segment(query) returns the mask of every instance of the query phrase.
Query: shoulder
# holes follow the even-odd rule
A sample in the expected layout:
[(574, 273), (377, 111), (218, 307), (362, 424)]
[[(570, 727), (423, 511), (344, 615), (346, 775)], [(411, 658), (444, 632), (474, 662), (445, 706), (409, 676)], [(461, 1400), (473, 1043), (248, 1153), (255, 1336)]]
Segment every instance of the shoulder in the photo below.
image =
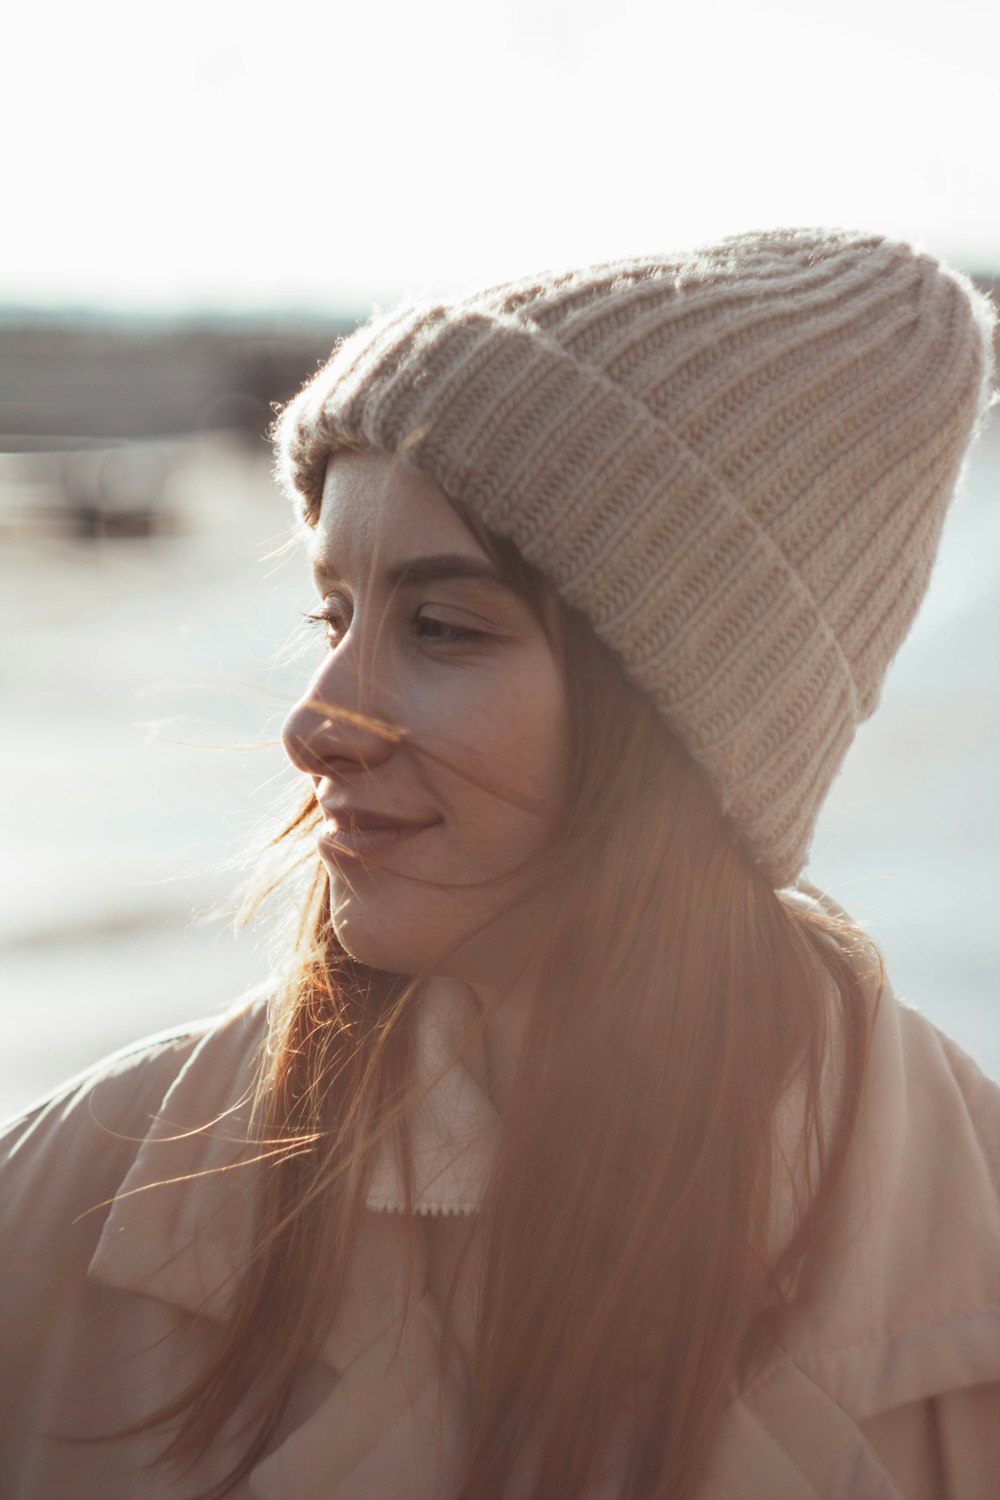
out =
[[(793, 892), (791, 904), (816, 910), (849, 930), (849, 959), (861, 986), (867, 1013), (868, 1043), (863, 1085), (842, 1200), (845, 1215), (866, 1201), (869, 1192), (877, 1203), (892, 1189), (929, 1207), (944, 1190), (947, 1177), (966, 1200), (984, 1206), (996, 1204), (1000, 1170), (1000, 1089), (962, 1048), (894, 990), (875, 945), (828, 896), (819, 899), (808, 890)], [(840, 1099), (846, 1081), (838, 1048), (841, 1018), (831, 1011), (828, 1064), (823, 1088), (832, 1104)], [(835, 932), (828, 939), (837, 944)]]
[(1000, 1300), (996, 1275), (1000, 1259), (1000, 1090), (961, 1049), (915, 1010), (900, 1002), (886, 983), (876, 1001), (867, 1072), (854, 1136), (820, 1249), (782, 1342), (799, 1367), (859, 1418), (905, 1402), (1000, 1378)]
[(872, 1008), (869, 1056), (856, 1127), (815, 1253), (810, 1257), (771, 1354), (734, 1401), (719, 1440), (715, 1468), (727, 1479), (718, 1493), (744, 1494), (748, 1475), (767, 1481), (753, 1493), (804, 1492), (837, 1500), (864, 1494), (898, 1493), (885, 1476), (928, 1475), (929, 1453), (950, 1477), (946, 1493), (956, 1500), (989, 1492), (983, 1476), (995, 1473), (996, 1443), (995, 1404), (1000, 1385), (1000, 1190), (1000, 1091), (959, 1047), (873, 976), (865, 985)]
[(51, 1217), (53, 1230), (72, 1224), (79, 1215), (89, 1215), (99, 1228), (109, 1204), (178, 1081), (194, 1070), (207, 1118), (224, 1106), (221, 1096), (232, 1073), (226, 1059), (243, 1059), (260, 1045), (266, 1026), (265, 997), (254, 994), (218, 1016), (143, 1038), (87, 1069), (0, 1128), (0, 1230), (6, 1243), (28, 1219), (34, 1226)]
[(950, 1037), (915, 1009), (899, 999), (896, 1003), (901, 1045), (904, 1054), (906, 1075), (917, 1090), (914, 1106), (923, 1098), (948, 1100), (953, 1112), (967, 1122), (984, 1158), (991, 1163), (994, 1180), (1000, 1180), (1000, 1139), (996, 1128), (1000, 1118), (1000, 1085), (983, 1073), (977, 1063)]

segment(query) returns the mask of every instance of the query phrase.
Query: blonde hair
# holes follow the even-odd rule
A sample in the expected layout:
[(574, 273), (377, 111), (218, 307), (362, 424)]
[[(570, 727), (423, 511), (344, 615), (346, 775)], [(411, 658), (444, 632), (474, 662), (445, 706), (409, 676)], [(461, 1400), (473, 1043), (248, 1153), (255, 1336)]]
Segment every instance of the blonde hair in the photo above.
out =
[[(558, 910), (557, 934), (545, 955), (519, 1076), (506, 1108), (504, 1140), (487, 1202), (466, 1500), (498, 1500), (526, 1448), (537, 1454), (531, 1496), (581, 1494), (627, 1421), (626, 1500), (683, 1500), (693, 1494), (733, 1382), (746, 1377), (771, 1336), (820, 1235), (852, 1132), (864, 1072), (869, 1020), (864, 976), (873, 956), (850, 924), (777, 893), (735, 840), (705, 775), (579, 613), (554, 602), (553, 590), (512, 547), (475, 529), (504, 573), (548, 627), (554, 616), (572, 719), (566, 825), (539, 878)], [(214, 1497), (234, 1488), (266, 1450), (300, 1367), (314, 1352), (334, 1314), (364, 1203), (367, 1175), (377, 1141), (406, 1120), (413, 982), (356, 965), (333, 933), (325, 870), (315, 859), (296, 938), (297, 966), (275, 1010), (257, 1117), (262, 1140), (284, 1147), (262, 1174), (251, 1250), (220, 1349), (193, 1386), (146, 1423), (177, 1423), (163, 1460), (191, 1465), (238, 1410), (246, 1425), (246, 1454)], [(776, 1112), (793, 1079), (800, 1089), (799, 1144), (811, 1167), (801, 1214), (783, 1243), (774, 1245)], [(311, 831), (317, 811), (311, 794), (277, 840), (285, 847)], [(832, 1114), (820, 1108), (824, 1079), (833, 1053), (841, 1086)]]

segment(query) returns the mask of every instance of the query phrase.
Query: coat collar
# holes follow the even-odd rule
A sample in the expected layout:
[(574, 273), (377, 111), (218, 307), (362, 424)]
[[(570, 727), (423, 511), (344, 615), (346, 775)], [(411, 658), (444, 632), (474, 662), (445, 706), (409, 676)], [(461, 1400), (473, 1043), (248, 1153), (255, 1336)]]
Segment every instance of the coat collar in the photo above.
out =
[[(827, 1500), (896, 1495), (857, 1425), (876, 1413), (950, 1389), (1000, 1377), (1000, 1205), (997, 1194), (1000, 1093), (953, 1044), (886, 990), (878, 1007), (861, 1118), (821, 1252), (799, 1293), (774, 1356), (733, 1402), (722, 1426), (706, 1498), (808, 1493)], [(463, 1384), (454, 1369), (439, 1383), (440, 1314), (427, 1289), (424, 1263), (404, 1282), (400, 1277), (405, 1192), (396, 1154), (388, 1140), (376, 1161), (348, 1294), (322, 1356), (341, 1376), (328, 1401), (256, 1470), (251, 1488), (263, 1500), (311, 1500), (310, 1475), (322, 1449), (326, 1500), (370, 1500), (387, 1463), (428, 1468), (427, 1496), (443, 1496), (461, 1444)], [(246, 1146), (250, 1088), (265, 1024), (259, 1004), (228, 1018), (205, 1034), (167, 1095), (111, 1208), (89, 1275), (99, 1282), (224, 1320), (251, 1214), (255, 1156)], [(416, 1055), (420, 1077), (436, 1079), (413, 1119), (416, 1212), (424, 1216), (473, 1213), (481, 1203), (501, 1125), (483, 1085), (483, 1056), (475, 1051), (447, 1065), (476, 1018), (474, 1002), (461, 985), (434, 979), (419, 998)], [(383, 1422), (359, 1463), (337, 1463), (338, 1446), (371, 1402), (388, 1401)], [(791, 1162), (786, 1192), (794, 1196), (796, 1170)], [(785, 1118), (790, 1131), (795, 1099), (789, 1099)]]
[[(267, 1159), (267, 1149), (248, 1147), (252, 1095), (266, 1023), (266, 1007), (260, 1000), (225, 1017), (201, 1039), (166, 1095), (113, 1202), (89, 1271), (93, 1279), (211, 1316), (224, 1316), (250, 1229), (256, 1166)], [(473, 1214), (481, 1205), (500, 1131), (500, 1118), (485, 1089), (485, 1052), (481, 1037), (455, 1055), (477, 1022), (477, 1007), (466, 985), (434, 978), (419, 996), (414, 1060), (419, 1079), (435, 1080), (411, 1117), (414, 1180), (413, 1206), (418, 1215)], [(373, 1212), (405, 1213), (406, 1191), (400, 1159), (391, 1136), (382, 1141), (373, 1164), (365, 1206)]]

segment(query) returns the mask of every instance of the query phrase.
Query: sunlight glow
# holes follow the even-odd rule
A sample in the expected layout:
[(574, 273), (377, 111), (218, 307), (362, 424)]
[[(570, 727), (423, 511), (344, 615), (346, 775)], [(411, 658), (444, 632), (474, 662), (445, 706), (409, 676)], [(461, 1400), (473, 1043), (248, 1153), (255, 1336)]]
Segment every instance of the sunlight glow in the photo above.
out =
[(456, 0), (345, 6), (296, 0), (281, 9), (231, 0), (182, 0), (163, 13), (113, 0), (61, 10), (54, 38), (49, 11), (22, 6), (8, 30), (8, 73), (0, 110), (8, 141), (24, 142), (9, 154), (0, 299), (155, 306), (344, 305), (414, 290), (445, 290), (550, 264), (675, 247), (722, 233), (777, 223), (843, 223), (917, 238), (973, 269), (1000, 268), (1000, 164), (994, 125), (1000, 9), (960, 0), (945, 10), (896, 0), (841, 0), (836, 8), (786, 0), (703, 0), (680, 8), (648, 0), (501, 0), (478, 6)]

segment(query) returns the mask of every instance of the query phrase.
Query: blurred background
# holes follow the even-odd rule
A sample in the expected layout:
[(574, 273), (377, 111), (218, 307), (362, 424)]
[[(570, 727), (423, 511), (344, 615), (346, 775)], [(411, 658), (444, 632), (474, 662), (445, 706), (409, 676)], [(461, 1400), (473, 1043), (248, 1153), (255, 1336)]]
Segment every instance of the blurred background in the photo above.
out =
[[(944, 7), (897, 0), (703, 0), (685, 7), (660, 0), (496, 0), (492, 3), (257, 4), (178, 1), (168, 12), (97, 0), (88, 7), (23, 8), (6, 24), (4, 232), (0, 261), (0, 785), (0, 1115), (19, 1108), (76, 1069), (148, 1031), (218, 1009), (268, 972), (260, 936), (234, 937), (223, 913), (238, 878), (231, 862), (255, 843), (294, 780), (274, 743), (283, 713), (309, 671), (297, 625), (310, 596), (269, 471), (264, 432), (272, 413), (360, 317), (402, 294), (453, 291), (549, 265), (676, 248), (726, 233), (775, 224), (850, 224), (918, 240), (1000, 293), (1000, 158), (994, 135), (1000, 11), (966, 0)], [(1000, 713), (1000, 419), (996, 415), (949, 521), (933, 586), (872, 723), (863, 729), (824, 813), (808, 873), (879, 937), (898, 989), (1000, 1077), (1000, 1028), (996, 1008)]]

